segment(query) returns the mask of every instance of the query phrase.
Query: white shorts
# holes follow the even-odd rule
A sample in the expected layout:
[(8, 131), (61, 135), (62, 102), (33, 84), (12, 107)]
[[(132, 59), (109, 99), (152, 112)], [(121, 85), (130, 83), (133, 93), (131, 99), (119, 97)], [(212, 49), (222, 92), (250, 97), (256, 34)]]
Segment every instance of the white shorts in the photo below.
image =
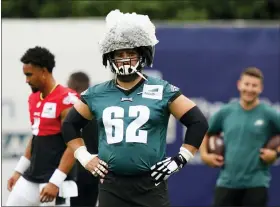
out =
[[(43, 188), (46, 184), (46, 183), (42, 184), (30, 182), (21, 176), (18, 181), (17, 181), (10, 194), (6, 203), (6, 206), (55, 206), (55, 200), (51, 202), (45, 203), (41, 203), (40, 200), (40, 193)], [(75, 197), (78, 195), (76, 183), (72, 181), (64, 181), (63, 185), (60, 189), (59, 197), (60, 196), (66, 198), (66, 204), (70, 205), (70, 197)]]

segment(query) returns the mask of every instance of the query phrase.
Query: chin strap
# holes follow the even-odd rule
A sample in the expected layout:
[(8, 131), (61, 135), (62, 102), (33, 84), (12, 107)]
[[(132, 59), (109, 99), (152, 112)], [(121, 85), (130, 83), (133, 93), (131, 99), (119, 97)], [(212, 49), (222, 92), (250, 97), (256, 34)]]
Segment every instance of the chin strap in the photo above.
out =
[(143, 74), (138, 71), (134, 68), (131, 69), (136, 72), (140, 77), (147, 81), (147, 80)]

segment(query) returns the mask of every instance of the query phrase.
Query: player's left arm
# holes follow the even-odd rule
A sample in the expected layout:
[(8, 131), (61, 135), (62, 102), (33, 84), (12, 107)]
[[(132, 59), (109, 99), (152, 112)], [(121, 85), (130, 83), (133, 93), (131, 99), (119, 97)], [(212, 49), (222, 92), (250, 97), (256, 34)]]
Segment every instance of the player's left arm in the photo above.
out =
[(272, 129), (276, 134), (280, 134), (280, 111), (277, 111), (271, 108), (269, 111), (270, 124), (271, 124)]
[[(75, 160), (74, 153), (71, 148), (67, 147), (62, 156), (60, 160), (59, 166), (57, 168), (52, 175), (50, 179), (48, 184), (44, 187), (40, 193), (40, 201), (43, 202), (49, 202), (53, 201), (56, 197), (59, 191), (59, 189), (63, 183), (67, 176), (67, 175), (70, 171), (75, 163)], [(70, 109), (73, 104), (71, 102), (64, 104), (63, 105), (62, 103), (60, 115), (59, 116), (62, 124)]]
[[(280, 135), (280, 111), (277, 112), (276, 110), (272, 109), (270, 113), (270, 118), (273, 129), (274, 130), (276, 134)], [(276, 158), (275, 160), (280, 157), (280, 146), (275, 150), (276, 152)]]
[[(269, 126), (273, 134), (280, 134), (280, 112), (278, 112), (272, 108), (268, 108), (267, 113), (267, 115), (269, 119)], [(260, 158), (265, 162), (269, 164), (271, 164), (275, 162), (280, 156), (280, 146), (275, 150), (264, 148), (260, 149)]]
[(180, 149), (178, 155), (166, 159), (155, 164), (151, 169), (151, 175), (154, 179), (156, 183), (160, 183), (161, 181), (165, 180), (172, 174), (178, 171), (188, 162), (194, 157), (194, 155), (198, 150), (208, 129), (208, 124), (207, 120), (195, 103), (183, 95), (179, 91), (176, 93), (168, 92), (172, 95), (168, 102), (169, 103), (168, 107), (171, 114), (187, 127), (184, 143)]
[[(58, 170), (62, 171), (63, 173), (68, 174), (72, 168), (75, 163), (75, 159), (73, 150), (71, 148), (67, 147), (60, 161), (60, 163), (58, 167)], [(70, 110), (70, 108), (67, 108), (61, 112), (61, 122), (62, 124), (66, 116)]]
[[(67, 147), (62, 157), (61, 158), (60, 163), (57, 170), (58, 170), (65, 174), (65, 179), (66, 177), (66, 176), (70, 171), (75, 163), (75, 159), (73, 150), (69, 147)], [(61, 125), (63, 125), (63, 123), (66, 117), (74, 104), (79, 101), (78, 95), (73, 93), (74, 94), (69, 93), (71, 94), (68, 93), (68, 97), (67, 95), (62, 102), (60, 117)], [(65, 101), (66, 100), (68, 101)]]
[[(207, 120), (203, 114), (193, 101), (192, 101), (185, 96), (181, 95), (173, 101), (169, 106), (169, 109), (172, 115), (177, 119), (185, 126), (187, 127), (187, 130), (185, 136), (184, 143), (182, 147), (189, 151), (193, 155), (197, 152), (199, 148), (208, 129), (208, 124)], [(185, 159), (189, 159), (187, 155)]]

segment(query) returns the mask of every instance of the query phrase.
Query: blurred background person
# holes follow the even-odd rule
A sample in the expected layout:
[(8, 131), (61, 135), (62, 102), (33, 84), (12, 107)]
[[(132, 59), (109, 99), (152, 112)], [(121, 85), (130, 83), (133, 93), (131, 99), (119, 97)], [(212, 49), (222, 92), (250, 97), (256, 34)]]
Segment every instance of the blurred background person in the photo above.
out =
[[(218, 178), (215, 191), (214, 202), (214, 206), (266, 206), (268, 201), (268, 190), (271, 177), (269, 172), (269, 168), (272, 163), (276, 161), (278, 152), (276, 150), (267, 148), (265, 145), (271, 137), (275, 136), (280, 134), (280, 114), (270, 106), (264, 103), (260, 103), (259, 97), (263, 90), (264, 75), (258, 68), (251, 67), (245, 69), (241, 74), (237, 84), (238, 90), (240, 93), (240, 100), (228, 104), (212, 116), (209, 123), (209, 129), (200, 149), (202, 160), (208, 165), (212, 167), (222, 167), (221, 171)], [(207, 147), (207, 143), (212, 135), (218, 136), (223, 133), (224, 153), (222, 154), (209, 153)]]
[[(98, 183), (99, 179), (93, 175), (88, 171), (77, 161), (76, 163), (77, 167), (77, 177), (78, 193), (78, 197), (71, 197), (71, 206), (96, 206), (98, 195)], [(82, 131), (82, 136), (88, 151), (92, 154), (98, 154), (98, 136), (97, 123), (94, 118)], [(70, 75), (67, 83), (68, 87), (74, 90), (80, 94), (87, 89), (90, 85), (90, 81), (89, 77), (86, 73), (78, 71), (80, 72), (75, 72)]]

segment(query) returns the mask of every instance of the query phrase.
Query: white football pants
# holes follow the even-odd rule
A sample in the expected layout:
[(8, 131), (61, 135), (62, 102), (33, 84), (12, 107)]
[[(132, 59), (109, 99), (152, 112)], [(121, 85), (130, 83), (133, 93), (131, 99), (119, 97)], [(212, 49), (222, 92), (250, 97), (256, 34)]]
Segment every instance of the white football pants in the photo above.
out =
[[(34, 183), (27, 180), (21, 176), (16, 183), (13, 188), (10, 194), (6, 203), (6, 206), (55, 206), (55, 199), (51, 202), (45, 203), (41, 203), (40, 200), (40, 191), (41, 191), (43, 187), (42, 185), (38, 183)], [(61, 206), (69, 206), (70, 204), (70, 198), (66, 198), (66, 203), (62, 205), (58, 205)]]

